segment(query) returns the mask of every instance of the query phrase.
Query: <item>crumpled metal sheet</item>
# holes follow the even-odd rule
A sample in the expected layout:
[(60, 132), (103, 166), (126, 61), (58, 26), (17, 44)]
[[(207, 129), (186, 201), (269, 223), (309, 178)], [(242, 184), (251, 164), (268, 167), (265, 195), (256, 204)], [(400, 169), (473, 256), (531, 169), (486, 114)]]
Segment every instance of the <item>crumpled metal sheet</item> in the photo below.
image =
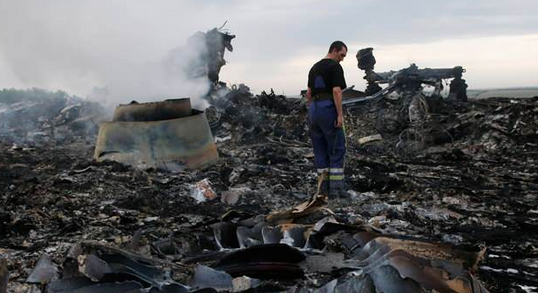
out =
[[(64, 278), (50, 283), (47, 288), (49, 293), (77, 292), (77, 293), (126, 292), (155, 292), (178, 293), (188, 293), (190, 289), (186, 286), (176, 282), (170, 277), (170, 271), (153, 264), (148, 261), (144, 262), (141, 256), (137, 257), (131, 253), (120, 249), (94, 243), (79, 243), (71, 248), (66, 258), (65, 264), (69, 264), (71, 260), (77, 259), (78, 263), (77, 272), (68, 271)], [(75, 268), (68, 267), (71, 271)]]
[[(175, 171), (186, 169), (199, 169), (209, 166), (217, 161), (218, 153), (205, 113), (201, 111), (193, 110), (190, 116), (154, 121), (149, 120), (147, 113), (136, 113), (137, 117), (142, 117), (145, 121), (132, 121), (128, 119), (128, 110), (132, 108), (149, 107), (157, 109), (155, 105), (160, 105), (159, 103), (135, 104), (116, 116), (129, 121), (116, 121), (101, 123), (95, 149), (94, 158), (99, 162), (110, 160), (134, 166), (141, 169), (157, 168)], [(170, 113), (165, 111), (160, 117), (170, 118)]]
[[(230, 248), (240, 248), (221, 259), (214, 267), (234, 275), (243, 274), (260, 278), (269, 276), (270, 266), (263, 267), (272, 256), (274, 264), (279, 261), (273, 256), (290, 255), (290, 253), (269, 252), (269, 245), (277, 245), (294, 249), (298, 248), (310, 253), (299, 266), (308, 274), (331, 273), (341, 270), (352, 271), (353, 278), (331, 281), (315, 292), (359, 292), (424, 292), (429, 291), (453, 293), (461, 293), (488, 292), (484, 287), (470, 272), (475, 270), (477, 264), (485, 251), (464, 251), (450, 245), (410, 239), (405, 239), (369, 232), (363, 227), (346, 225), (337, 222), (331, 217), (326, 217), (314, 225), (292, 224), (273, 225), (263, 222), (254, 223), (243, 220), (250, 225), (242, 226), (238, 223), (221, 222), (213, 227), (217, 242), (231, 244)], [(330, 241), (339, 242), (345, 253), (336, 253), (326, 249), (329, 246), (338, 244)], [(249, 246), (254, 240), (266, 243), (259, 246)], [(279, 270), (286, 271), (284, 264)], [(258, 249), (258, 253), (253, 253), (253, 248)]]
[(50, 258), (47, 254), (43, 254), (38, 261), (33, 271), (31, 272), (26, 281), (27, 283), (42, 284), (46, 284), (58, 278), (58, 269), (56, 265), (52, 262)]

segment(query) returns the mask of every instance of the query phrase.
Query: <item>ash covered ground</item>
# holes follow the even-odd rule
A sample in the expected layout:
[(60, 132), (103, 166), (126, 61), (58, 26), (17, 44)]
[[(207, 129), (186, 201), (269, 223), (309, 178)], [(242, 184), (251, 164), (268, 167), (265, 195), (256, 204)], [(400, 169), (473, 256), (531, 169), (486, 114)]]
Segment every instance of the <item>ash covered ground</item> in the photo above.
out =
[[(222, 98), (212, 101), (213, 107), (206, 110), (219, 152), (219, 162), (206, 170), (172, 173), (161, 170), (139, 170), (113, 162), (97, 163), (92, 159), (97, 126), (102, 109), (97, 105), (66, 97), (49, 100), (31, 100), (17, 108), (11, 104), (0, 113), (2, 120), (0, 149), (0, 251), (10, 273), (8, 289), (14, 292), (33, 292), (44, 287), (24, 283), (42, 254), (47, 253), (55, 264), (61, 264), (71, 245), (81, 241), (96, 241), (180, 265), (173, 279), (186, 284), (192, 271), (185, 261), (211, 248), (217, 250), (211, 226), (233, 211), (238, 214), (263, 215), (288, 209), (306, 200), (316, 192), (316, 177), (306, 123), (306, 109), (299, 99), (291, 99), (271, 93), (251, 94), (247, 88), (239, 86)], [(345, 171), (347, 188), (354, 196), (350, 199), (331, 200), (327, 206), (339, 223), (361, 225), (380, 233), (451, 244), (463, 249), (487, 251), (474, 272), (490, 292), (531, 292), (538, 284), (538, 118), (538, 97), (530, 99), (495, 98), (454, 104), (438, 104), (423, 123), (408, 132), (397, 122), (398, 108), (388, 101), (383, 104), (367, 104), (344, 110), (348, 146)], [(197, 182), (207, 179), (217, 198), (199, 203), (193, 196)], [(168, 238), (177, 247), (173, 256), (162, 254), (152, 243)], [(360, 145), (360, 138), (381, 133), (382, 139)], [(26, 115), (28, 123), (22, 125), (8, 124), (17, 115)], [(321, 286), (310, 278), (298, 283), (312, 287)]]

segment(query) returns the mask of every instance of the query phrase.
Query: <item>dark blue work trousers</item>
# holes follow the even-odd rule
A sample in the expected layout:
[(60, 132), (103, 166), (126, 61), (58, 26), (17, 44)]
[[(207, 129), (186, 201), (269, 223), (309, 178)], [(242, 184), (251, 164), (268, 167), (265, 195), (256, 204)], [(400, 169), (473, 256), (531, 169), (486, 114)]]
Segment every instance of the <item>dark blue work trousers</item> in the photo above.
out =
[(315, 166), (319, 175), (326, 171), (328, 175), (328, 182), (324, 182), (329, 194), (336, 193), (344, 188), (344, 158), (346, 150), (345, 143), (345, 136), (343, 128), (337, 128), (334, 126), (337, 119), (337, 111), (333, 100), (328, 100), (314, 101), (310, 104), (308, 116), (310, 135), (312, 141), (315, 158)]

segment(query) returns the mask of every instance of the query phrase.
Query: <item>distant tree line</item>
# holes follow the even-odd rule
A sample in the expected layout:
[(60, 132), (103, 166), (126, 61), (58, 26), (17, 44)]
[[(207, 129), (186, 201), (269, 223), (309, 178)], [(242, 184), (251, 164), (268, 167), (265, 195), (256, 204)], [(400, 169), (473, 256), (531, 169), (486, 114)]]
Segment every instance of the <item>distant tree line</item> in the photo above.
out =
[(79, 98), (75, 96), (71, 96), (65, 92), (60, 90), (58, 91), (50, 91), (42, 89), (35, 88), (20, 90), (22, 89), (2, 89), (0, 92), (0, 104), (11, 104), (19, 102), (28, 101), (52, 100), (63, 101), (69, 98)]

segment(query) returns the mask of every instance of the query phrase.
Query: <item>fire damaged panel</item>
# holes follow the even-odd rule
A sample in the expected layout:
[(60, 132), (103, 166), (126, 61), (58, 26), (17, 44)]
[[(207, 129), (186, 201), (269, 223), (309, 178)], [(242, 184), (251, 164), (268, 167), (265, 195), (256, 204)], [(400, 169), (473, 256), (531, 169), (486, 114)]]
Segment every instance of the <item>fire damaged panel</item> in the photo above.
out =
[(110, 160), (134, 166), (141, 169), (156, 168), (170, 170), (197, 169), (209, 166), (218, 159), (218, 155), (211, 131), (204, 112), (190, 109), (190, 102), (187, 98), (155, 103), (120, 105), (116, 111), (114, 121), (101, 124), (95, 150), (94, 157), (98, 162)]
[(190, 99), (186, 98), (180, 99), (169, 99), (162, 102), (147, 103), (141, 104), (134, 101), (131, 103), (117, 106), (114, 113), (113, 121), (156, 121), (180, 118), (190, 116), (192, 113)]

